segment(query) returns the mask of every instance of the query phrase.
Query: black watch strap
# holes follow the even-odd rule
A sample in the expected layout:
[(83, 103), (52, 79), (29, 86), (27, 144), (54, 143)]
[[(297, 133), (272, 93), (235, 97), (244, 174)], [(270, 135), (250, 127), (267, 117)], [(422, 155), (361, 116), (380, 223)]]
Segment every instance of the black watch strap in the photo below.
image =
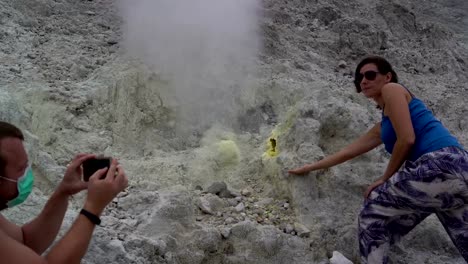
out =
[(92, 213), (84, 209), (83, 208), (80, 212), (80, 214), (81, 214), (87, 217), (90, 221), (96, 225), (100, 225), (101, 221), (101, 219), (99, 217)]

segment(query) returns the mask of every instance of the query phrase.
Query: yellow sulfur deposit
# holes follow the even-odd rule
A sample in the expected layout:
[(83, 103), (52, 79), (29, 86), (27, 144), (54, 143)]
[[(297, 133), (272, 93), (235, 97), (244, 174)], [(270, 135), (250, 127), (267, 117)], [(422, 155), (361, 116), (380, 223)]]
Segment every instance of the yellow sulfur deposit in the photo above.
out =
[(238, 147), (234, 141), (232, 140), (222, 140), (216, 143), (216, 144), (218, 152), (218, 156), (216, 158), (220, 164), (225, 165), (232, 165), (237, 164), (240, 160), (240, 151)]

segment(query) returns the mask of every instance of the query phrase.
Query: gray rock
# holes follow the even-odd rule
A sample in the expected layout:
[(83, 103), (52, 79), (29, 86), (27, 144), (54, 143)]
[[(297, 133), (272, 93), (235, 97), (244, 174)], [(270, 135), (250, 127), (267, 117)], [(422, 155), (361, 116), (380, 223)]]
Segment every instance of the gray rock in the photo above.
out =
[(253, 205), (255, 206), (264, 207), (273, 203), (273, 198), (262, 198)]
[(227, 189), (225, 190), (224, 190), (219, 193), (219, 197), (226, 198), (233, 198), (237, 196), (231, 192), (231, 191)]
[(333, 251), (332, 259), (331, 257), (330, 260), (330, 264), (353, 264), (353, 262), (352, 262), (345, 257), (339, 252), (337, 251)]
[(195, 237), (197, 247), (202, 250), (206, 252), (213, 253), (219, 250), (219, 246), (221, 243), (222, 236), (216, 228), (203, 228), (205, 229), (194, 231), (193, 234), (194, 239)]
[(227, 186), (225, 182), (215, 182), (207, 188), (206, 192), (209, 193), (217, 195), (219, 195), (223, 192), (227, 191)]
[[(159, 9), (157, 1), (144, 1), (155, 6), (134, 5), (129, 9), (112, 1), (44, 1), (10, 0), (0, 6), (0, 58), (0, 119), (16, 124), (27, 134), (25, 142), (38, 181), (31, 196), (21, 207), (2, 210), (2, 215), (20, 225), (37, 216), (63, 176), (65, 165), (79, 152), (102, 152), (118, 158), (128, 175), (130, 187), (125, 197), (120, 196), (107, 207), (102, 217), (104, 227), (96, 229), (83, 263), (147, 264), (258, 263), (328, 263), (328, 253), (336, 249), (351, 259), (360, 259), (356, 236), (356, 216), (362, 203), (362, 188), (385, 170), (389, 157), (381, 147), (355, 160), (327, 170), (315, 171), (304, 177), (285, 177), (287, 169), (322, 159), (347, 145), (380, 120), (380, 111), (375, 111), (372, 101), (354, 91), (353, 78), (355, 64), (367, 54), (380, 54), (390, 60), (403, 83), (429, 106), (464, 146), (468, 144), (466, 100), (468, 78), (466, 0), (400, 1), (262, 1), (262, 13), (250, 12), (252, 1), (236, 1), (227, 15), (219, 16), (219, 9), (187, 1), (186, 8), (199, 11), (183, 18), (191, 23), (181, 23), (174, 14), (176, 7), (169, 5)], [(399, 263), (419, 263), (429, 259), (435, 264), (464, 262), (436, 217), (431, 216), (420, 224), (392, 250), (391, 259)], [(255, 222), (245, 221), (235, 224), (227, 241), (203, 231), (195, 237), (194, 230), (224, 226), (224, 219), (230, 217), (237, 221), (244, 217), (243, 213), (222, 214), (230, 208), (226, 197), (241, 197), (241, 193), (225, 190), (206, 198), (214, 214), (200, 216), (195, 205), (202, 192), (193, 191), (191, 186), (210, 184), (215, 181), (223, 181), (237, 188), (250, 186), (249, 200), (244, 197), (245, 212)], [(309, 239), (283, 234), (280, 230), (266, 229), (263, 225), (278, 218), (285, 223), (300, 222), (311, 230)], [(86, 197), (86, 191), (73, 196), (60, 233), (64, 234), (73, 223)], [(264, 156), (267, 138), (276, 134), (278, 157)], [(260, 193), (283, 201), (264, 209), (256, 200)], [(227, 148), (218, 148), (224, 140), (236, 142)], [(254, 202), (262, 211), (254, 214)], [(243, 62), (255, 62), (253, 68)]]
[(297, 233), (299, 237), (303, 238), (311, 236), (310, 235), (310, 230), (303, 225), (303, 224), (297, 222), (295, 223), (294, 224), (294, 229)]
[(242, 195), (248, 197), (253, 193), (253, 189), (251, 187), (248, 187), (244, 188), (241, 192)]
[(243, 212), (245, 209), (245, 207), (243, 203), (239, 203), (235, 208), (236, 211), (239, 212)]
[(254, 223), (254, 222), (246, 220), (238, 223), (232, 226), (231, 230), (231, 234), (236, 237), (241, 239), (245, 239), (247, 236), (249, 234), (256, 231), (257, 229), (255, 224)]
[(338, 67), (341, 68), (346, 68), (347, 67), (347, 63), (343, 60), (340, 60), (338, 64)]
[(200, 197), (199, 199), (198, 206), (201, 210), (204, 213), (213, 215), (213, 210), (209, 201), (204, 197)]
[(229, 199), (228, 202), (230, 206), (236, 206), (238, 203), (239, 202), (235, 199)]
[(228, 217), (224, 220), (225, 224), (229, 224), (227, 225), (235, 223), (237, 221), (232, 217)]
[(231, 232), (232, 231), (228, 228), (222, 228), (220, 232), (222, 236), (224, 239), (228, 239)]
[(293, 230), (294, 232), (294, 228), (291, 224), (287, 224), (284, 229), (284, 232), (290, 234)]

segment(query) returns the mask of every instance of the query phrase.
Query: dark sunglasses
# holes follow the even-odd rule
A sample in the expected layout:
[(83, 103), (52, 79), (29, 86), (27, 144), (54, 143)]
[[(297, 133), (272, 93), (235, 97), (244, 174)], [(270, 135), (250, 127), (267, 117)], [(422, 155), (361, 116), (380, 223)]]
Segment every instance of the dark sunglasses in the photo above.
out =
[(374, 71), (367, 71), (362, 74), (360, 73), (357, 74), (356, 82), (359, 83), (365, 78), (370, 81), (371, 81), (375, 80), (377, 75), (380, 72)]

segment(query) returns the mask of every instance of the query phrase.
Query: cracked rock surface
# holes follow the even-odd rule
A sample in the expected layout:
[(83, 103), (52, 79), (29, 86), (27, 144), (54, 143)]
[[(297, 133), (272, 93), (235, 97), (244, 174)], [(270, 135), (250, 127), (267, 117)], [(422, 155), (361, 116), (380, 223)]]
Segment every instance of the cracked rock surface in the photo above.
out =
[[(255, 58), (256, 69), (254, 82), (245, 87), (232, 86), (237, 96), (227, 103), (215, 101), (212, 105), (225, 107), (219, 112), (229, 112), (230, 123), (203, 122), (198, 128), (195, 121), (186, 127), (181, 125), (175, 85), (151, 67), (127, 56), (124, 38), (125, 23), (115, 0), (78, 1), (66, 0), (1, 0), (0, 9), (0, 119), (17, 124), (26, 134), (26, 144), (37, 180), (34, 192), (24, 205), (1, 213), (18, 224), (26, 222), (38, 213), (63, 175), (66, 165), (75, 153), (90, 152), (117, 157), (129, 176), (130, 187), (109, 205), (102, 217), (102, 227), (97, 228), (83, 263), (188, 263), (359, 263), (357, 236), (357, 219), (365, 188), (383, 173), (389, 157), (381, 147), (348, 163), (302, 177), (291, 177), (286, 174), (287, 169), (320, 159), (344, 146), (379, 121), (380, 115), (373, 104), (354, 91), (352, 79), (355, 65), (365, 54), (377, 54), (388, 58), (395, 68), (402, 83), (427, 104), (464, 146), (468, 146), (467, 70), (468, 56), (468, 2), (464, 0), (359, 0), (343, 1), (265, 0), (259, 1), (258, 34), (261, 45)], [(391, 248), (391, 263), (465, 263), (437, 219), (432, 215)], [(70, 227), (85, 199), (83, 193), (74, 196), (61, 229), (61, 236)], [(238, 106), (234, 111), (227, 111), (233, 102)], [(212, 112), (205, 115), (207, 120), (216, 114)], [(275, 151), (268, 150), (275, 141)]]

